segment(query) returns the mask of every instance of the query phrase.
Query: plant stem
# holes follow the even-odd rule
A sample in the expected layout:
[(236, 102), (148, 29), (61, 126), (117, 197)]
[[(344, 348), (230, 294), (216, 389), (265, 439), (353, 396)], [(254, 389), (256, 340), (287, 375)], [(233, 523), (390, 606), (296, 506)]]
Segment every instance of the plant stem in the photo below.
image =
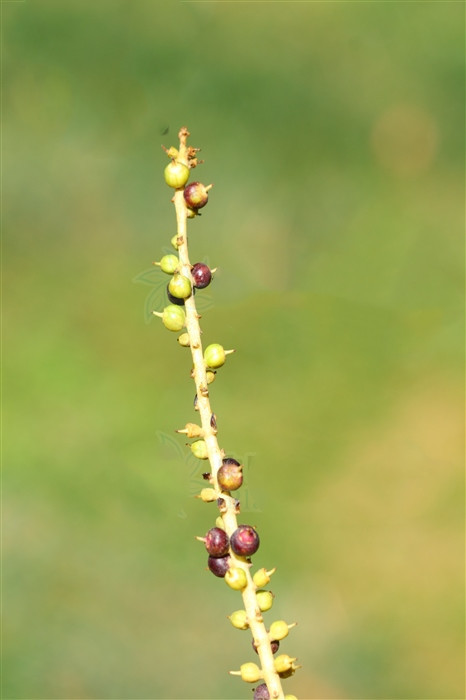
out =
[[(225, 455), (219, 446), (216, 435), (216, 428), (212, 427), (211, 420), (213, 414), (210, 403), (202, 345), (199, 318), (195, 304), (194, 293), (185, 301), (186, 327), (189, 337), (194, 369), (194, 377), (202, 428), (212, 472), (213, 487), (218, 493), (218, 497), (224, 499), (225, 505), (222, 515), (225, 530), (230, 537), (238, 526), (236, 515), (238, 502), (227, 492), (221, 490), (218, 485), (217, 474)], [(264, 623), (262, 614), (256, 600), (256, 587), (250, 573), (250, 564), (244, 559), (231, 552), (230, 556), (235, 566), (244, 570), (247, 578), (247, 586), (242, 592), (243, 601), (252, 635), (256, 645), (262, 669), (263, 680), (267, 685), (271, 699), (284, 699), (280, 678), (275, 670), (273, 656), (267, 630)], [(176, 211), (180, 266), (180, 273), (192, 281), (188, 248), (187, 229), (187, 209), (182, 188), (176, 190), (173, 199)], [(187, 149), (187, 140), (189, 133), (186, 127), (182, 127), (179, 133), (180, 144), (178, 160), (188, 166)]]

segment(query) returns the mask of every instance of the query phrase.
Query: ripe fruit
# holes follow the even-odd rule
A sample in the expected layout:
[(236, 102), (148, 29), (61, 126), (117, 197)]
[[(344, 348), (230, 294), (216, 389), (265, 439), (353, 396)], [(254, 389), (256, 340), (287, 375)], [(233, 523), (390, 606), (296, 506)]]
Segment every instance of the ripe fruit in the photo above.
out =
[(210, 283), (212, 278), (212, 274), (210, 268), (206, 264), (198, 262), (193, 265), (191, 272), (193, 279), (194, 286), (199, 289), (207, 287)]
[(244, 570), (238, 567), (231, 567), (227, 572), (225, 576), (225, 580), (230, 587), (235, 590), (243, 590), (247, 585), (247, 579), (246, 574)]
[(162, 321), (166, 328), (169, 330), (177, 332), (183, 328), (185, 324), (185, 313), (183, 309), (178, 306), (170, 305), (165, 307), (162, 313), (156, 312), (152, 312), (153, 314), (162, 318)]
[(174, 188), (180, 188), (184, 186), (188, 180), (190, 172), (187, 166), (173, 159), (166, 167), (164, 170), (164, 175), (167, 185)]
[(207, 533), (205, 539), (205, 548), (212, 557), (222, 557), (228, 554), (229, 548), (229, 539), (227, 534), (224, 530), (217, 527), (213, 527)]
[(216, 369), (220, 367), (225, 363), (226, 355), (234, 352), (234, 350), (225, 351), (222, 345), (215, 343), (207, 346), (204, 352), (204, 359), (207, 367), (211, 369)]
[[(270, 643), (272, 652), (274, 655), (279, 648), (280, 644), (278, 640), (272, 640)], [(257, 646), (253, 639), (252, 642), (252, 646), (256, 653), (258, 653), (257, 650)]]
[(266, 684), (264, 683), (263, 683), (256, 687), (253, 698), (253, 700), (270, 700), (270, 695)]
[(235, 554), (239, 556), (250, 556), (256, 552), (259, 547), (260, 541), (258, 533), (252, 526), (244, 525), (240, 525), (234, 532), (231, 537), (231, 547)]
[(184, 198), (187, 205), (190, 209), (196, 210), (205, 206), (208, 201), (208, 192), (212, 185), (205, 187), (202, 183), (195, 181), (186, 186), (183, 193)]
[(247, 614), (245, 610), (237, 610), (231, 614), (228, 618), (233, 626), (238, 629), (245, 630), (249, 628), (249, 622), (248, 624)]
[(159, 266), (164, 273), (168, 274), (173, 274), (177, 269), (180, 263), (178, 257), (172, 254), (168, 254), (163, 256), (159, 262), (155, 262), (154, 265)]
[(204, 440), (197, 440), (190, 445), (192, 453), (199, 459), (207, 459), (208, 457), (207, 446)]
[(217, 473), (218, 484), (222, 490), (230, 491), (238, 489), (243, 483), (242, 466), (237, 461), (232, 458), (225, 458), (220, 468)]
[(256, 599), (259, 609), (263, 612), (270, 610), (273, 604), (274, 595), (271, 591), (263, 590), (257, 590), (256, 593)]
[(215, 576), (223, 578), (226, 574), (229, 569), (230, 556), (218, 557), (208, 556), (208, 568)]
[(179, 299), (185, 299), (190, 296), (192, 291), (191, 282), (188, 278), (178, 273), (175, 273), (170, 281), (168, 285), (168, 292), (173, 296)]

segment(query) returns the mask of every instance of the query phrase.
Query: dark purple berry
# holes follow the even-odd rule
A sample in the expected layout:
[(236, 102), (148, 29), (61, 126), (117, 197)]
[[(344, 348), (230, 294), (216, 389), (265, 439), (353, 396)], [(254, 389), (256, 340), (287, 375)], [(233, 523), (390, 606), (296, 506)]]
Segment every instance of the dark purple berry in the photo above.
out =
[(223, 460), (222, 465), (218, 471), (217, 475), (218, 483), (221, 489), (228, 491), (233, 491), (241, 487), (243, 481), (242, 466), (235, 460), (231, 458), (227, 458)]
[(223, 557), (228, 554), (229, 548), (229, 539), (227, 534), (222, 528), (214, 527), (209, 530), (205, 538), (205, 546), (208, 552), (214, 558)]
[[(170, 293), (169, 289), (169, 285), (168, 284), (166, 289), (168, 300), (173, 304), (181, 306), (185, 304), (185, 299), (180, 298), (175, 296)], [(193, 289), (193, 294), (195, 294), (195, 289)]]
[(167, 288), (166, 290), (168, 299), (172, 305), (173, 304), (180, 306), (184, 306), (185, 302), (185, 300), (181, 298), (175, 296), (171, 294), (167, 284)]
[(254, 694), (253, 700), (270, 700), (270, 695), (267, 687), (265, 683), (263, 683), (256, 687)]
[(207, 287), (210, 283), (212, 278), (212, 274), (210, 268), (206, 264), (198, 262), (194, 264), (191, 270), (193, 281), (194, 287), (201, 289)]
[[(271, 646), (271, 649), (273, 654), (275, 654), (278, 650), (280, 645), (279, 641), (275, 640), (274, 640), (270, 642)], [(257, 647), (253, 639), (252, 641), (252, 645), (255, 652), (258, 653), (257, 651)]]
[(218, 557), (208, 556), (208, 568), (215, 576), (223, 578), (228, 570), (229, 568), (230, 556)]
[(183, 193), (186, 204), (191, 209), (195, 211), (205, 206), (208, 201), (208, 191), (212, 185), (205, 187), (202, 183), (195, 181), (186, 186)]
[(249, 556), (255, 553), (259, 547), (260, 542), (258, 533), (256, 531), (252, 526), (244, 525), (240, 525), (234, 532), (231, 537), (230, 542), (231, 547), (235, 554), (239, 556)]

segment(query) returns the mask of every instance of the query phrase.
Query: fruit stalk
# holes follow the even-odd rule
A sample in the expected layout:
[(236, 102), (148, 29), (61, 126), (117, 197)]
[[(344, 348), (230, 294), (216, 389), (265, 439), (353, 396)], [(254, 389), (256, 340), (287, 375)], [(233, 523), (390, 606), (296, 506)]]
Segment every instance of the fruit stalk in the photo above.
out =
[[(205, 359), (203, 353), (199, 320), (193, 293), (183, 301), (186, 317), (185, 323), (194, 367), (192, 374), (196, 386), (197, 402), (201, 422), (202, 436), (207, 448), (207, 454), (211, 467), (210, 485), (219, 499), (223, 499), (221, 514), (224, 528), (229, 537), (238, 529), (237, 517), (238, 501), (219, 487), (217, 475), (225, 455), (218, 444), (216, 424), (210, 402)], [(243, 570), (246, 578), (246, 585), (241, 592), (248, 622), (259, 657), (261, 665), (261, 678), (258, 682), (266, 682), (270, 698), (281, 699), (285, 698), (281, 684), (281, 680), (275, 668), (270, 640), (256, 596), (257, 587), (250, 573), (250, 565), (246, 557), (238, 556), (231, 550), (230, 566)], [(173, 199), (176, 213), (177, 227), (177, 244), (180, 264), (178, 269), (179, 273), (193, 282), (188, 248), (187, 221), (190, 213), (184, 195), (184, 186), (177, 186)], [(180, 143), (176, 159), (177, 163), (190, 167), (187, 142), (189, 133), (186, 127), (182, 127), (178, 134)]]

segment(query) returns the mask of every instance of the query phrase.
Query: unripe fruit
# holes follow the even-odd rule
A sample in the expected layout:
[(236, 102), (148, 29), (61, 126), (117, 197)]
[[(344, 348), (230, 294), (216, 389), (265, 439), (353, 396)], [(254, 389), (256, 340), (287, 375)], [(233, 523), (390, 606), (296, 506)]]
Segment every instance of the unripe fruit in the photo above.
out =
[(235, 351), (233, 350), (225, 351), (222, 345), (215, 343), (207, 346), (204, 352), (204, 359), (207, 367), (211, 369), (216, 369), (220, 367), (225, 363), (226, 355)]
[(253, 579), (254, 583), (258, 588), (262, 588), (269, 583), (272, 575), (276, 571), (276, 567), (268, 571), (264, 568), (261, 568), (254, 574)]
[(285, 673), (291, 670), (292, 672), (295, 670), (294, 661), (296, 661), (296, 657), (293, 658), (286, 654), (282, 654), (274, 659), (274, 666), (277, 673)]
[(165, 181), (169, 186), (177, 189), (183, 187), (189, 179), (190, 169), (185, 165), (173, 159), (166, 167), (164, 170)]
[(178, 273), (175, 273), (170, 281), (168, 285), (168, 290), (171, 295), (180, 299), (185, 299), (189, 297), (192, 292), (191, 281), (186, 277)]
[(215, 576), (223, 578), (226, 574), (229, 569), (230, 558), (229, 556), (221, 557), (215, 557), (209, 556), (208, 561), (208, 568)]
[(252, 683), (256, 682), (263, 677), (262, 672), (256, 664), (251, 662), (240, 665), (240, 671), (236, 672), (230, 672), (231, 675), (240, 675), (243, 681)]
[(180, 263), (178, 257), (172, 254), (168, 254), (163, 256), (159, 262), (155, 262), (154, 265), (160, 266), (161, 270), (167, 274), (173, 274), (178, 268)]
[(192, 453), (199, 459), (203, 460), (208, 458), (207, 446), (204, 440), (198, 440), (193, 443), (190, 446)]
[(270, 627), (269, 631), (269, 635), (270, 639), (277, 640), (281, 640), (285, 638), (289, 633), (289, 627), (287, 623), (283, 620), (279, 620), (273, 622)]
[(213, 186), (211, 185), (206, 187), (201, 183), (196, 181), (189, 184), (184, 190), (183, 195), (186, 203), (189, 208), (195, 210), (202, 208), (208, 203), (208, 190)]
[(233, 626), (238, 629), (245, 630), (249, 628), (249, 622), (248, 624), (247, 614), (245, 610), (237, 610), (231, 614), (228, 618)]
[(243, 481), (242, 466), (235, 460), (231, 458), (226, 458), (217, 473), (218, 483), (221, 489), (228, 491), (233, 491), (241, 487)]
[(178, 234), (175, 234), (171, 239), (171, 245), (177, 250), (179, 249)]
[(296, 696), (291, 694), (286, 694), (285, 696), (285, 700), (298, 700)]
[(220, 528), (221, 529), (225, 529), (225, 526), (223, 520), (221, 516), (218, 516), (216, 519), (216, 526)]
[[(275, 654), (277, 650), (278, 651), (280, 644), (281, 643), (277, 640), (272, 640), (270, 643), (272, 653)], [(256, 653), (258, 653), (256, 644), (253, 639), (252, 642), (252, 646)]]
[(210, 268), (206, 264), (198, 262), (194, 264), (191, 270), (193, 281), (194, 286), (199, 289), (202, 289), (206, 287), (210, 284), (212, 278), (212, 274)]
[(243, 569), (236, 567), (231, 567), (227, 572), (225, 576), (225, 580), (230, 587), (235, 590), (243, 590), (247, 585), (247, 579), (245, 571)]
[(231, 547), (235, 554), (239, 556), (250, 556), (254, 554), (259, 547), (260, 541), (258, 533), (252, 526), (246, 525), (239, 525), (238, 527), (231, 536)]
[(181, 330), (185, 325), (185, 313), (183, 309), (178, 306), (174, 305), (170, 305), (164, 308), (163, 313), (153, 312), (154, 315), (161, 317), (163, 323), (167, 329), (176, 332)]
[(256, 687), (253, 698), (253, 700), (270, 700), (270, 695), (266, 684), (264, 683), (263, 683)]
[(263, 590), (257, 590), (256, 593), (256, 599), (259, 609), (263, 612), (270, 610), (273, 604), (274, 595), (271, 591)]
[(189, 334), (185, 332), (178, 337), (177, 340), (180, 345), (184, 347), (189, 347), (190, 343)]
[(207, 533), (205, 539), (205, 547), (209, 554), (214, 557), (222, 557), (228, 554), (229, 548), (229, 539), (227, 534), (224, 530), (217, 527), (213, 527)]

